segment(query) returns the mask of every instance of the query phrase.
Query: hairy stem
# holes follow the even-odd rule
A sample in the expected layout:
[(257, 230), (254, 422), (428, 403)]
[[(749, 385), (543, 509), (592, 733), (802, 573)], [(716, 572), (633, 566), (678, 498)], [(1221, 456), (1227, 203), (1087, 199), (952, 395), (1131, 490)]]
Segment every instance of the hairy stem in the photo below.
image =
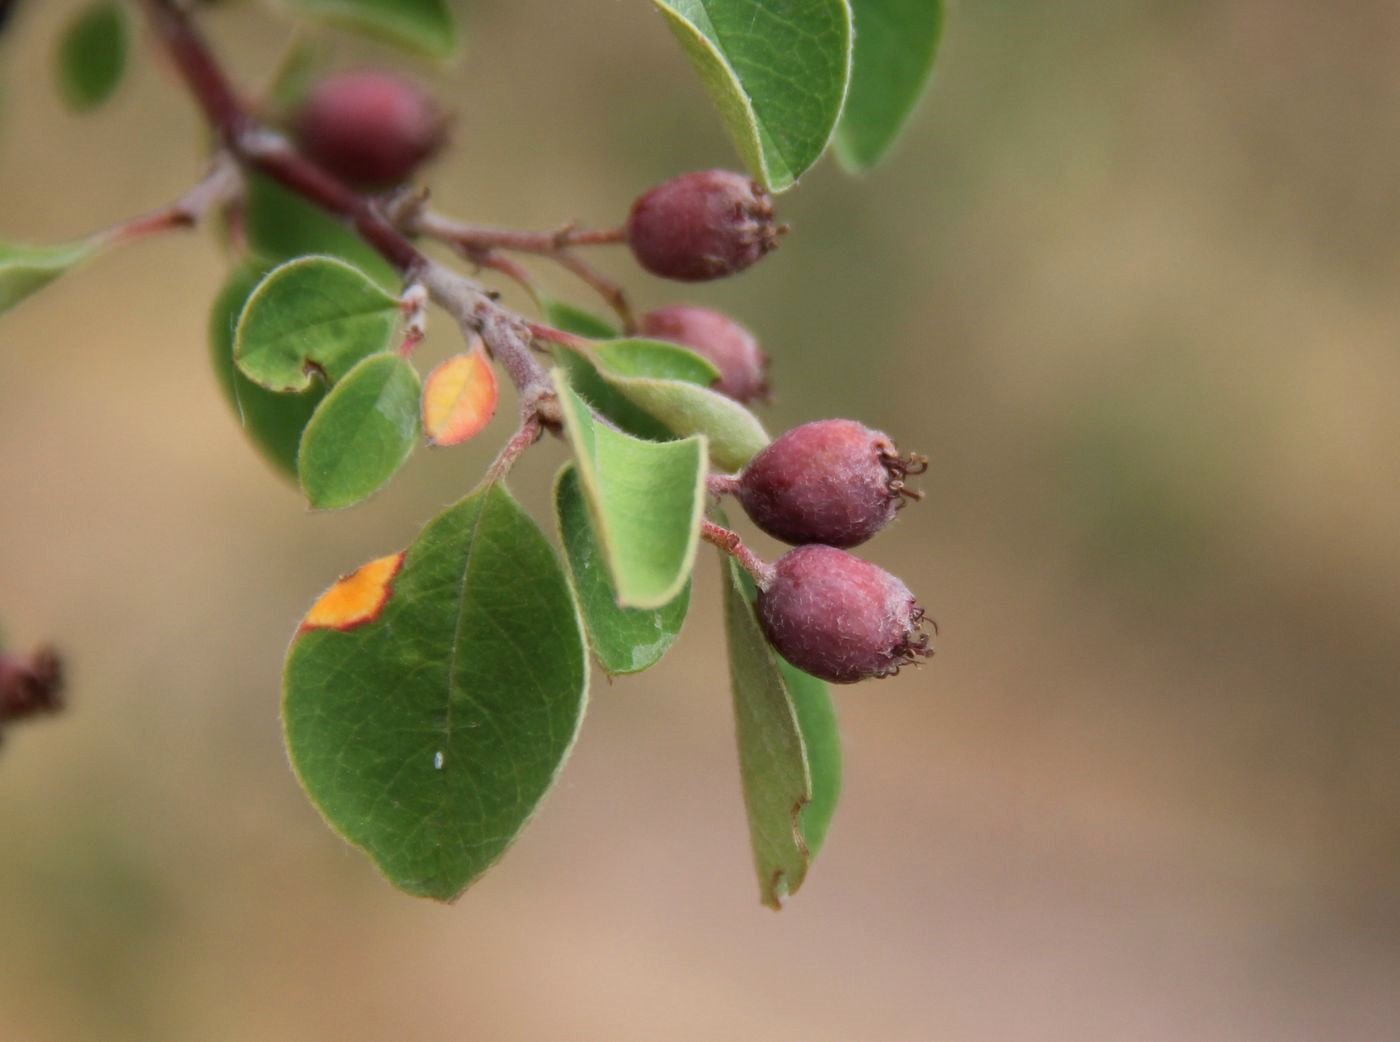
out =
[(734, 558), (750, 575), (760, 590), (767, 590), (773, 581), (775, 574), (774, 568), (765, 562), (746, 546), (738, 534), (707, 519), (701, 519), (701, 538), (711, 543)]
[(713, 495), (718, 497), (736, 494), (741, 481), (737, 475), (716, 474), (712, 473), (707, 476), (707, 490)]

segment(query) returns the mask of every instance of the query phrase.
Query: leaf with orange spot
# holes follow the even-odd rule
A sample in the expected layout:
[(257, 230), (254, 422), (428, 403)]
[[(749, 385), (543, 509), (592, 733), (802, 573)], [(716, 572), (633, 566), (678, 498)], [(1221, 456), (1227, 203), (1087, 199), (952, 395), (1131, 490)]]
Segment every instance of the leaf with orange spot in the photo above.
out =
[(425, 383), (422, 398), (422, 421), (430, 444), (444, 446), (461, 444), (481, 431), (494, 415), (499, 396), (496, 376), (483, 351), (479, 349), (456, 355), (439, 364), (429, 375)]
[(302, 624), (302, 630), (323, 629), (349, 630), (376, 619), (392, 594), (392, 583), (403, 565), (404, 553), (400, 552), (371, 561), (336, 582), (314, 604)]
[(588, 666), (583, 633), (563, 567), (544, 533), (499, 482), (478, 489), (434, 520), (409, 547), (378, 616), (351, 629), (303, 627), (291, 644), (284, 674), (283, 718), (290, 760), (307, 793), (334, 829), (367, 852), (392, 883), (411, 894), (451, 901), (504, 854), (552, 787), (577, 735), (586, 701)]

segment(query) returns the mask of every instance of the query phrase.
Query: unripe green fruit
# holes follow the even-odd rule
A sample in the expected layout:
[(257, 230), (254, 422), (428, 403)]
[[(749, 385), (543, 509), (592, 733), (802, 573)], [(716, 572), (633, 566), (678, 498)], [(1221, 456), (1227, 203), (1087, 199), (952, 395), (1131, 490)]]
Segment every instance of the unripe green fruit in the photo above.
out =
[(810, 422), (788, 431), (756, 455), (741, 474), (735, 493), (748, 515), (765, 532), (793, 545), (819, 543), (847, 549), (865, 542), (888, 524), (905, 498), (920, 498), (904, 484), (907, 474), (922, 472), (927, 463), (919, 456), (901, 456), (888, 436), (850, 420), (839, 419)]
[(771, 196), (763, 186), (742, 174), (723, 170), (705, 170), (682, 175), (650, 189), (634, 202), (626, 226), (627, 241), (640, 265), (657, 276), (683, 281), (705, 281), (732, 275), (747, 268), (776, 247), (779, 237), (786, 229), (775, 224)]
[(721, 373), (714, 389), (742, 403), (765, 398), (768, 392), (767, 373), (769, 359), (761, 350), (753, 333), (732, 318), (714, 309), (691, 305), (672, 305), (649, 312), (640, 319), (640, 332), (645, 336), (677, 343), (690, 348), (711, 362)]
[(367, 70), (331, 76), (314, 86), (295, 117), (295, 134), (304, 152), (319, 165), (342, 180), (361, 187), (383, 187), (405, 182), (442, 144), (446, 124), (431, 97), (414, 83), (384, 72)]
[(928, 636), (922, 630), (926, 615), (904, 583), (884, 570), (842, 550), (820, 544), (795, 548), (777, 560), (769, 586), (758, 595), (758, 615), (763, 631), (774, 648), (791, 664), (813, 676), (835, 683), (850, 683), (893, 675), (903, 667), (931, 654)]

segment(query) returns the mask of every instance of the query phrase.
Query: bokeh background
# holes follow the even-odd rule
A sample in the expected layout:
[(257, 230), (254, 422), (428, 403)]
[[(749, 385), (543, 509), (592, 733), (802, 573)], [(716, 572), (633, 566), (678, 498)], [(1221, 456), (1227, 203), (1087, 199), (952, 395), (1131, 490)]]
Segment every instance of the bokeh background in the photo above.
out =
[[(740, 280), (677, 291), (606, 257), (643, 307), (686, 298), (731, 309), (759, 331), (776, 360), (772, 429), (827, 415), (855, 415), (933, 457), (925, 501), (867, 549), (916, 589), (944, 629), (935, 660), (892, 681), (837, 691), (848, 751), (845, 799), (807, 887), (777, 916), (758, 906), (737, 780), (713, 565), (705, 564), (683, 642), (652, 674), (596, 687), (581, 741), (557, 791), (505, 861), (452, 908), (399, 896), (321, 823), (286, 767), (277, 716), (280, 662), (291, 630), (319, 589), (362, 561), (405, 545), (421, 522), (472, 484), (510, 424), (506, 407), (479, 447), (418, 455), (387, 493), (350, 514), (312, 515), (245, 445), (207, 366), (204, 321), (225, 261), (213, 234), (177, 235), (104, 258), (4, 317), (0, 338), (0, 616), (16, 646), (53, 638), (72, 659), (71, 711), (10, 734), (0, 757), (0, 1040), (22, 1042), (296, 1039), (689, 1040), (1384, 1040), (1400, 1022), (1400, 455), (1400, 8), (1390, 1), (961, 2), (953, 12), (934, 86), (892, 162), (862, 181), (823, 165), (781, 203), (797, 230), (777, 255)], [(430, 176), (441, 207), (467, 217), (531, 226), (616, 220), (638, 190), (674, 172), (735, 161), (696, 79), (645, 0), (472, 0), (470, 56), (440, 84), (458, 117), (457, 148)], [(57, 30), (76, 3), (30, 0), (0, 46), (0, 239), (59, 241), (171, 199), (198, 174), (201, 132), (192, 108), (149, 52), (110, 108), (81, 120), (61, 110), (47, 66)], [(248, 83), (263, 77), (287, 35), (280, 21), (233, 3), (208, 15), (208, 28)], [(530, 455), (514, 484), (539, 506), (561, 450), (547, 443)], [(341, 66), (393, 57), (341, 37), (331, 52)]]

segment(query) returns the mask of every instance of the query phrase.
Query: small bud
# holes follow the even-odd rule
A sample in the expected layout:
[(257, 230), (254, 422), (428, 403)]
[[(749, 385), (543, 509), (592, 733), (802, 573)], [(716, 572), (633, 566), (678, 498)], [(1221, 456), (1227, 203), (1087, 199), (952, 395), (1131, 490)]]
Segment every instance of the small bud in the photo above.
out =
[(905, 487), (905, 476), (925, 470), (928, 462), (920, 456), (901, 456), (888, 436), (851, 420), (813, 421), (790, 430), (757, 454), (741, 474), (735, 494), (752, 520), (768, 534), (794, 545), (817, 543), (846, 548), (862, 544), (889, 523), (904, 500), (921, 498), (921, 494)]
[(741, 174), (722, 170), (706, 170), (679, 176), (650, 189), (634, 202), (626, 226), (627, 240), (641, 267), (658, 276), (683, 281), (704, 281), (732, 275), (747, 268), (773, 249), (787, 227), (775, 225), (771, 196), (760, 184)]
[(315, 85), (295, 118), (296, 136), (307, 155), (329, 172), (356, 186), (382, 187), (403, 182), (442, 145), (445, 123), (431, 97), (414, 84), (389, 73), (369, 70), (330, 76)]
[(821, 544), (795, 548), (776, 560), (772, 582), (758, 596), (759, 621), (770, 643), (789, 663), (812, 675), (838, 684), (895, 675), (902, 667), (932, 654), (923, 627), (926, 615), (904, 583), (884, 570), (842, 550)]
[(769, 361), (751, 331), (722, 312), (700, 306), (674, 305), (652, 311), (640, 318), (641, 335), (684, 345), (713, 363), (721, 374), (714, 389), (742, 403), (767, 398), (768, 386), (766, 377)]

